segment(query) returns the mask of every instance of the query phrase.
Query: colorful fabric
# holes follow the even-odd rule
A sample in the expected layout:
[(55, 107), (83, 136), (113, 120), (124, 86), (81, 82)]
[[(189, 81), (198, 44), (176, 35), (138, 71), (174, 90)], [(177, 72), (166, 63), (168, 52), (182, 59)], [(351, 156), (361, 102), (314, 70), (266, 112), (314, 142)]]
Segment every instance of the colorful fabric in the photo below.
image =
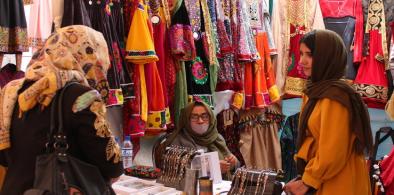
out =
[[(322, 15), (319, 2), (317, 1), (310, 1), (306, 0), (292, 1), (280, 0), (282, 1), (275, 1), (272, 16), (272, 28), (274, 40), (275, 43), (282, 43), (276, 45), (277, 49), (277, 55), (274, 62), (276, 80), (276, 84), (279, 90), (281, 95), (290, 91), (294, 94), (299, 95), (302, 90), (299, 89), (304, 85), (303, 78), (298, 78), (290, 77), (286, 78), (288, 70), (289, 61), (295, 62), (289, 57), (293, 57), (290, 52), (292, 45), (289, 40), (295, 36), (293, 35), (302, 34), (313, 29), (325, 29)], [(299, 32), (295, 33), (290, 31), (290, 25), (291, 23), (294, 29), (303, 30), (306, 32)], [(287, 90), (285, 90), (285, 83), (286, 81)], [(290, 87), (294, 86), (298, 87), (294, 89)], [(294, 55), (299, 55), (299, 53), (294, 53)], [(297, 73), (297, 69), (293, 70)], [(295, 63), (299, 64), (296, 60)]]
[(156, 54), (153, 40), (150, 27), (148, 23), (148, 17), (147, 6), (140, 0), (140, 1), (135, 12), (131, 23), (126, 46), (126, 60), (135, 64), (144, 64), (157, 61), (158, 59)]
[[(102, 33), (106, 41), (108, 46), (108, 50), (111, 64), (108, 70), (107, 78), (109, 85), (111, 97), (111, 102), (107, 102), (107, 106), (119, 105), (123, 105), (123, 100), (131, 97), (124, 96), (122, 89), (122, 84), (130, 84), (130, 80), (129, 76), (126, 71), (126, 66), (124, 58), (124, 54), (122, 48), (120, 47), (123, 43), (123, 36), (120, 31), (117, 25), (122, 26), (121, 22), (119, 19), (120, 15), (119, 6), (114, 7), (114, 3), (112, 3), (112, 8), (110, 7), (111, 1), (89, 1), (84, 1), (87, 11), (89, 17), (91, 22), (91, 27), (98, 31)], [(118, 2), (115, 2), (115, 5), (118, 5)], [(117, 37), (120, 35), (122, 37)]]
[(238, 60), (245, 61), (249, 61), (257, 59), (257, 53), (256, 46), (253, 40), (253, 36), (249, 17), (250, 19), (249, 13), (247, 10), (247, 6), (245, 1), (239, 0), (237, 2), (236, 0), (237, 10), (237, 32), (238, 32), (236, 37), (237, 39), (232, 43), (238, 45), (237, 56)]
[(171, 26), (169, 31), (170, 41), (171, 52), (177, 60), (189, 61), (195, 59), (196, 55), (196, 47), (195, 49), (193, 34), (191, 26), (182, 24), (176, 24)]
[(160, 174), (160, 169), (149, 166), (133, 166), (129, 168), (127, 168), (125, 169), (125, 173), (126, 175), (140, 178), (157, 179)]
[(240, 166), (243, 166), (245, 163), (242, 155), (239, 149), (240, 141), (240, 131), (237, 127), (238, 121), (238, 113), (231, 109), (227, 109), (220, 112), (217, 116), (217, 125), (218, 131), (223, 137), (230, 152), (236, 156), (240, 163)]
[(289, 62), (287, 66), (287, 75), (285, 89), (286, 94), (290, 96), (300, 97), (302, 94), (302, 92), (305, 88), (306, 81), (307, 77), (304, 73), (300, 64), (299, 65), (300, 59), (300, 50), (299, 52), (300, 45), (299, 43), (304, 34), (308, 31), (307, 30), (305, 26), (300, 26), (300, 27), (290, 24), (290, 50), (288, 54), (289, 54)]
[[(105, 40), (102, 34), (88, 27), (76, 25), (60, 29), (49, 38), (42, 49), (34, 55), (28, 66), (25, 78), (12, 81), (2, 90), (0, 98), (0, 114), (1, 118), (0, 123), (0, 148), (3, 149), (10, 147), (9, 134), (12, 112), (17, 100), (21, 112), (26, 112), (38, 104), (45, 106), (49, 105), (56, 92), (64, 86), (68, 81), (77, 81), (87, 86), (95, 87), (99, 91), (101, 96), (106, 96), (108, 92), (107, 83), (105, 79), (105, 74), (109, 64), (108, 52)], [(18, 96), (18, 91), (26, 80), (35, 82)], [(104, 110), (99, 113), (106, 114)], [(95, 74), (88, 74), (93, 71)]]
[(88, 27), (76, 25), (60, 29), (49, 37), (43, 48), (34, 55), (28, 66), (25, 79), (37, 81), (17, 97), (22, 112), (26, 112), (32, 108), (37, 104), (44, 106), (48, 106), (57, 90), (62, 88), (69, 81), (75, 80), (85, 85), (90, 86), (98, 90), (101, 96), (106, 99), (108, 95), (108, 84), (105, 76), (109, 66), (109, 61), (107, 45), (102, 34)]
[(386, 34), (386, 26), (383, 3), (381, 0), (372, 0), (369, 5), (366, 32), (369, 33), (369, 37), (368, 54), (361, 63), (353, 86), (366, 102), (369, 107), (378, 108), (384, 108), (388, 98), (387, 95), (388, 85), (385, 70), (388, 66), (388, 54)]
[(394, 172), (391, 170), (394, 170), (394, 149), (391, 149), (391, 151), (388, 155), (388, 157), (382, 160), (380, 164), (381, 172), (380, 176), (383, 181), (383, 184), (385, 188), (385, 193), (388, 195), (390, 194), (394, 194)]
[(29, 51), (28, 50), (27, 27), (25, 15), (24, 8), (22, 0), (2, 0), (0, 3), (1, 12), (0, 15), (0, 53), (16, 53)]
[(28, 28), (29, 45), (33, 47), (34, 49), (38, 49), (44, 45), (46, 39), (50, 36), (51, 32), (53, 19), (52, 10), (53, 8), (52, 1), (42, 0), (34, 0), (33, 3), (30, 8), (30, 12)]
[(77, 98), (73, 105), (72, 110), (75, 113), (83, 110), (90, 106), (94, 101), (100, 100), (101, 97), (99, 93), (95, 90), (91, 90), (91, 91), (86, 92), (82, 95)]

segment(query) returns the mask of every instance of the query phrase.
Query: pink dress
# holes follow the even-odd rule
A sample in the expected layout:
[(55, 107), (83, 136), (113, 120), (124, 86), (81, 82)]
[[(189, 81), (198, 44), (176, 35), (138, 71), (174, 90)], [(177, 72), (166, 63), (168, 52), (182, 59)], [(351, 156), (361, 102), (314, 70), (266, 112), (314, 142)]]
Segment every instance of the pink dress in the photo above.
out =
[(52, 12), (52, 0), (34, 0), (32, 4), (31, 4), (28, 26), (28, 32), (29, 42), (33, 49), (34, 50), (38, 49), (42, 47), (46, 39), (50, 36), (51, 32), (53, 19)]

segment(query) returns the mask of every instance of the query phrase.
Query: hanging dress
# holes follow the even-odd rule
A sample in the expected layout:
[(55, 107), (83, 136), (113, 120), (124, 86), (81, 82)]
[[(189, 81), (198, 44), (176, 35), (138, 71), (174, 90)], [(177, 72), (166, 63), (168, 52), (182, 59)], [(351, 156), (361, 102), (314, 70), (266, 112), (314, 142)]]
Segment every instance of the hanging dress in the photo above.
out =
[[(124, 100), (131, 97), (127, 94), (131, 85), (131, 80), (129, 76), (126, 72), (124, 57), (121, 51), (117, 28), (116, 29), (114, 17), (111, 12), (110, 6), (110, 2), (108, 0), (104, 1), (89, 1), (85, 1), (85, 5), (91, 22), (92, 28), (102, 33), (107, 42), (110, 55), (111, 66), (110, 67), (107, 74), (107, 77), (110, 88), (108, 96), (107, 106), (122, 105)], [(122, 92), (125, 91), (125, 94)]]
[(46, 40), (50, 35), (52, 30), (53, 14), (52, 8), (53, 4), (52, 5), (52, 0), (34, 0), (33, 3), (30, 8), (30, 12), (28, 29), (28, 33), (30, 46), (32, 46), (34, 51), (35, 50), (39, 49), (42, 47)]
[(276, 72), (276, 84), (279, 89), (281, 95), (285, 94), (289, 97), (300, 97), (305, 86), (306, 78), (299, 64), (299, 41), (304, 34), (314, 29), (325, 29), (320, 7), (318, 1), (310, 0), (279, 0), (274, 2), (272, 26), (274, 39), (277, 47), (277, 55), (274, 62), (274, 68)]
[(27, 27), (24, 9), (23, 0), (1, 0), (0, 3), (0, 53), (19, 53), (28, 51)]
[[(63, 27), (73, 25), (83, 25), (87, 26), (92, 27), (90, 19), (84, 2), (86, 0), (64, 0), (64, 11), (63, 16), (65, 12), (66, 14), (67, 15), (62, 17), (61, 27)], [(89, 0), (89, 4), (91, 4), (94, 2), (91, 0)]]
[(320, 0), (320, 5), (322, 10), (322, 14), (324, 18), (325, 28), (334, 31), (340, 35), (344, 42), (347, 50), (347, 62), (345, 74), (345, 78), (351, 81), (355, 79), (357, 72), (358, 67), (353, 64), (355, 62), (360, 62), (360, 57), (356, 57), (359, 59), (353, 59), (355, 52), (357, 55), (361, 54), (362, 47), (363, 33), (363, 26), (361, 25), (363, 20), (362, 13), (361, 0), (352, 0), (338, 1)]
[(362, 97), (369, 107), (378, 108), (383, 108), (388, 99), (387, 94), (387, 89), (388, 83), (385, 71), (386, 65), (388, 65), (388, 54), (386, 34), (386, 26), (384, 12), (384, 8), (382, 0), (370, 0), (366, 30), (367, 35), (369, 38), (369, 43), (367, 47), (367, 55), (360, 65), (357, 76), (354, 82), (353, 86), (355, 89)]

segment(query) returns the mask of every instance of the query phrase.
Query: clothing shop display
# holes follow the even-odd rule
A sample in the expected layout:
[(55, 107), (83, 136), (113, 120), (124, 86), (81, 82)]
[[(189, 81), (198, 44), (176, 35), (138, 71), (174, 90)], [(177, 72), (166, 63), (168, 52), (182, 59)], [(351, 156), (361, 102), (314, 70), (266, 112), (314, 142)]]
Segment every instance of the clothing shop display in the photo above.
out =
[[(100, 95), (107, 95), (105, 85), (106, 81), (104, 76), (110, 64), (108, 56), (106, 42), (102, 34), (90, 28), (76, 25), (60, 29), (47, 40), (42, 51), (34, 56), (26, 72), (25, 78), (12, 81), (3, 88), (0, 99), (1, 121), (1, 139), (0, 148), (2, 153), (1, 164), (8, 167), (7, 173), (1, 194), (21, 194), (25, 190), (33, 186), (35, 157), (45, 151), (45, 145), (47, 141), (47, 133), (50, 127), (50, 121), (45, 119), (50, 118), (50, 106), (54, 96), (68, 81), (76, 81), (82, 84), (71, 86), (65, 94), (64, 103), (64, 108), (69, 108), (64, 111), (65, 130), (69, 147), (68, 152), (79, 159), (95, 165), (99, 168), (101, 173), (108, 182), (110, 178), (118, 177), (122, 172), (119, 147), (116, 143), (105, 120), (105, 104)], [(95, 75), (84, 74), (83, 70), (94, 71)], [(83, 138), (83, 142), (77, 140)], [(91, 89), (90, 84), (95, 90)], [(97, 83), (101, 84), (100, 88)]]
[[(129, 76), (126, 72), (126, 67), (123, 54), (120, 47), (120, 43), (117, 30), (118, 30), (115, 25), (115, 17), (121, 17), (118, 15), (114, 15), (111, 12), (110, 6), (108, 1), (92, 1), (84, 1), (87, 12), (91, 22), (92, 28), (102, 33), (103, 33), (108, 45), (108, 51), (110, 55), (111, 66), (109, 68), (107, 75), (108, 82), (110, 87), (108, 96), (107, 105), (109, 106), (122, 105), (124, 100), (130, 98), (126, 92), (129, 85), (131, 85), (131, 80)], [(122, 92), (124, 88), (125, 93)]]
[(383, 1), (379, 0), (370, 0), (369, 5), (367, 22), (366, 27), (366, 36), (369, 36), (369, 41), (367, 47), (367, 55), (361, 63), (353, 86), (362, 97), (369, 107), (378, 108), (383, 108), (388, 99), (387, 94), (387, 79), (385, 71), (388, 65), (388, 55), (386, 31)]
[(277, 43), (277, 54), (274, 65), (276, 72), (276, 84), (279, 89), (281, 95), (286, 94), (292, 97), (300, 97), (304, 88), (306, 81), (306, 77), (303, 73), (299, 63), (299, 41), (304, 34), (314, 29), (325, 29), (325, 28), (319, 2), (312, 0), (278, 0), (274, 5), (272, 19), (272, 29), (275, 43)]
[[(83, 25), (87, 26), (92, 27), (91, 22), (91, 21), (88, 14), (87, 9), (84, 2), (86, 0), (64, 0), (63, 4), (64, 4), (62, 20), (61, 21), (61, 27), (63, 27), (71, 25)], [(68, 15), (64, 16), (64, 14), (65, 13)]]
[(238, 119), (238, 113), (237, 113), (232, 109), (227, 109), (220, 112), (217, 116), (217, 127), (218, 131), (223, 137), (231, 153), (235, 155), (240, 162), (241, 167), (245, 164), (243, 157), (239, 149), (240, 143), (240, 132), (238, 128), (237, 129)]
[(23, 0), (2, 0), (0, 3), (0, 56), (2, 52), (3, 53), (19, 53), (23, 52), (28, 51), (27, 26), (23, 4)]
[[(360, 155), (349, 152), (348, 164), (335, 161), (344, 156), (343, 152), (350, 151), (348, 142), (358, 139), (357, 135), (342, 131), (350, 129), (342, 124), (350, 120), (347, 109), (354, 101), (347, 102), (346, 94), (354, 100), (358, 93), (369, 108), (385, 109), (389, 119), (394, 118), (393, 76), (394, 72), (394, 0), (0, 0), (0, 181), (5, 178), (4, 189), (0, 194), (21, 194), (23, 190), (33, 187), (35, 156), (43, 154), (44, 130), (49, 126), (50, 108), (56, 95), (68, 82), (78, 82), (65, 91), (64, 113), (69, 154), (98, 167), (107, 182), (117, 177), (122, 170), (119, 146), (128, 135), (133, 146), (132, 162), (135, 167), (123, 170), (127, 173), (113, 184), (117, 194), (175, 194), (187, 184), (186, 191), (195, 192), (199, 178), (189, 164), (192, 159), (191, 151), (217, 152), (221, 174), (229, 194), (269, 194), (275, 180), (288, 183), (282, 187), (293, 194), (292, 183), (300, 184), (301, 180), (318, 194), (335, 191), (333, 186), (340, 183), (338, 192), (359, 193), (354, 185), (362, 186), (360, 190), (367, 190), (364, 177), (367, 173)], [(342, 79), (334, 84), (345, 89), (345, 99), (339, 102), (310, 93), (316, 79), (324, 79), (332, 68), (338, 68), (345, 56), (347, 60)], [(338, 152), (320, 157), (315, 164), (317, 151), (330, 142), (332, 137), (326, 135), (324, 129), (331, 125), (333, 131), (341, 129), (341, 138), (349, 141), (333, 146)], [(323, 46), (316, 40), (309, 40), (319, 46), (312, 48), (305, 41), (309, 35), (320, 31), (327, 28), (335, 41), (323, 41), (327, 51), (315, 55), (315, 49)], [(332, 58), (324, 55), (331, 51), (330, 44), (339, 44), (342, 40), (346, 49)], [(313, 110), (306, 109), (315, 121), (306, 123), (300, 120), (307, 101), (313, 102)], [(207, 188), (218, 186), (216, 175), (214, 180), (202, 179)], [(166, 186), (130, 176), (153, 177)], [(366, 115), (362, 112), (363, 123), (355, 123), (363, 130), (368, 127)], [(328, 121), (318, 113), (335, 113)], [(296, 139), (305, 137), (305, 144), (298, 146)], [(342, 167), (341, 171), (331, 169), (332, 164)], [(330, 68), (322, 71), (317, 68), (328, 64)], [(383, 171), (380, 167), (370, 171), (371, 176), (377, 171)], [(308, 131), (299, 130), (306, 124)], [(301, 108), (294, 104), (302, 100)], [(334, 175), (339, 179), (329, 183)], [(188, 176), (197, 176), (189, 180), (183, 178)], [(348, 85), (357, 91), (352, 94)], [(78, 137), (86, 139), (82, 145)], [(15, 192), (13, 185), (21, 185)], [(212, 193), (203, 186), (203, 192)], [(25, 149), (27, 155), (18, 154)], [(319, 136), (326, 137), (318, 143)], [(270, 177), (274, 173), (281, 178)], [(27, 176), (18, 180), (22, 173)], [(331, 83), (318, 86), (324, 88)], [(361, 102), (355, 101), (360, 109)]]
[(36, 50), (41, 48), (45, 42), (45, 41), (50, 35), (52, 31), (53, 17), (53, 2), (50, 0), (34, 0), (32, 5), (31, 3), (30, 8), (30, 12), (28, 28), (29, 45), (35, 49), (32, 50)]
[(237, 128), (240, 130), (240, 151), (243, 156), (247, 168), (270, 169), (282, 169), (280, 151), (280, 145), (278, 135), (279, 125), (282, 123), (283, 117), (273, 105), (265, 109), (256, 109), (244, 110), (239, 113), (240, 117)]

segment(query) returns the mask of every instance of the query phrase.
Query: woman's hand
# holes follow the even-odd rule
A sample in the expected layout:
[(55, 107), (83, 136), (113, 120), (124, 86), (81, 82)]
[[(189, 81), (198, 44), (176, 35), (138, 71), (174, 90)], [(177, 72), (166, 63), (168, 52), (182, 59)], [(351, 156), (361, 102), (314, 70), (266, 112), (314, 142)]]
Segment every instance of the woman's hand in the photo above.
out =
[(230, 163), (231, 168), (234, 168), (238, 160), (237, 159), (233, 154), (232, 154), (228, 156), (224, 159), (229, 163)]
[(219, 163), (220, 161), (220, 165), (221, 173), (225, 173), (229, 171), (230, 169), (231, 164), (229, 163), (225, 160), (220, 160)]
[(293, 195), (304, 195), (309, 189), (309, 187), (308, 186), (304, 184), (302, 180), (296, 180), (298, 181), (293, 180), (291, 181), (285, 185), (283, 189), (286, 193), (286, 194)]

